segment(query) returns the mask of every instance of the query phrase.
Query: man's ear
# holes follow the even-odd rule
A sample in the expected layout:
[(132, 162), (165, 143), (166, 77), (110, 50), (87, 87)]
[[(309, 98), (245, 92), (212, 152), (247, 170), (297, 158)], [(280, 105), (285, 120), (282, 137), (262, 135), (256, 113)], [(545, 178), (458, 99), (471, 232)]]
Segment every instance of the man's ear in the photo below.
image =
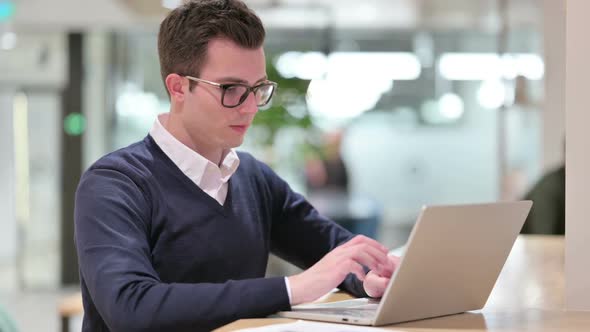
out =
[(168, 91), (170, 95), (171, 101), (175, 101), (180, 102), (184, 101), (185, 93), (183, 89), (183, 84), (185, 79), (178, 74), (172, 73), (167, 76), (165, 80), (165, 84)]

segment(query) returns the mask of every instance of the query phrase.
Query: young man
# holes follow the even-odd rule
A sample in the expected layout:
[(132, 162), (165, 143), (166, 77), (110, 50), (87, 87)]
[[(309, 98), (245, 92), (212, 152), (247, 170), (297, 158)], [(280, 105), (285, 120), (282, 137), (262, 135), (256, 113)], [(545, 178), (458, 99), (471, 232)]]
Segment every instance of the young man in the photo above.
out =
[[(396, 257), (387, 257), (387, 249), (373, 240), (352, 234), (322, 216), (300, 195), (295, 192), (267, 166), (246, 153), (238, 153), (233, 149), (240, 145), (259, 107), (269, 102), (277, 85), (266, 78), (264, 52), (262, 48), (265, 32), (259, 18), (239, 0), (203, 0), (191, 1), (171, 12), (161, 25), (158, 42), (162, 76), (171, 100), (170, 113), (159, 116), (149, 134), (144, 140), (103, 157), (87, 170), (81, 179), (76, 197), (76, 241), (81, 273), (84, 310), (83, 331), (193, 331), (210, 330), (240, 318), (263, 317), (296, 304), (315, 300), (335, 287), (340, 287), (358, 296), (381, 296), (396, 264)], [(264, 278), (268, 255), (271, 251), (307, 270), (291, 277)]]

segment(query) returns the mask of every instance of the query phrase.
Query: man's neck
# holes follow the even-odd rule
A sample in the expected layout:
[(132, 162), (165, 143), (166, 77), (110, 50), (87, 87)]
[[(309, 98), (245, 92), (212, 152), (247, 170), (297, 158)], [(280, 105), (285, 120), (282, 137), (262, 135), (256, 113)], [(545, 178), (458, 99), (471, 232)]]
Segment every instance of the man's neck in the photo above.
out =
[(223, 158), (227, 155), (228, 151), (222, 149), (206, 147), (206, 144), (201, 143), (194, 140), (183, 125), (179, 118), (175, 116), (171, 111), (166, 117), (161, 118), (161, 124), (166, 130), (180, 142), (216, 165), (220, 165)]

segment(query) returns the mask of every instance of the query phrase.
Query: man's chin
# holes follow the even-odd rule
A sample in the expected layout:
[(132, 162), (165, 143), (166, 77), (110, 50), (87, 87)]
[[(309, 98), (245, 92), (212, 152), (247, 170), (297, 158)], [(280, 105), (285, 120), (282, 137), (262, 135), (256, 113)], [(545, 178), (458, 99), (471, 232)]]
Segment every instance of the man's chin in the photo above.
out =
[(244, 138), (242, 137), (240, 138), (235, 138), (227, 142), (226, 147), (227, 149), (236, 148), (242, 145), (244, 140)]

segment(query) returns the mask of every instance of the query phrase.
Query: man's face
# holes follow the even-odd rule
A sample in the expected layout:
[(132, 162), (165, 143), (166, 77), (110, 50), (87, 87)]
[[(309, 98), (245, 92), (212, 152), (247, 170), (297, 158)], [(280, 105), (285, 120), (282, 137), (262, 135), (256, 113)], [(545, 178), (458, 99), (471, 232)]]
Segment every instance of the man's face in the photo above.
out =
[[(202, 148), (211, 149), (228, 149), (241, 145), (247, 130), (251, 124), (258, 110), (255, 98), (252, 92), (242, 104), (234, 108), (226, 108), (221, 103), (222, 90), (218, 87), (203, 83), (198, 83), (193, 90), (186, 95), (181, 114), (184, 125), (193, 142)], [(251, 49), (245, 49), (226, 39), (219, 38), (209, 42), (206, 60), (201, 69), (199, 78), (218, 83), (241, 83), (253, 86), (266, 79), (265, 56), (263, 48)]]

